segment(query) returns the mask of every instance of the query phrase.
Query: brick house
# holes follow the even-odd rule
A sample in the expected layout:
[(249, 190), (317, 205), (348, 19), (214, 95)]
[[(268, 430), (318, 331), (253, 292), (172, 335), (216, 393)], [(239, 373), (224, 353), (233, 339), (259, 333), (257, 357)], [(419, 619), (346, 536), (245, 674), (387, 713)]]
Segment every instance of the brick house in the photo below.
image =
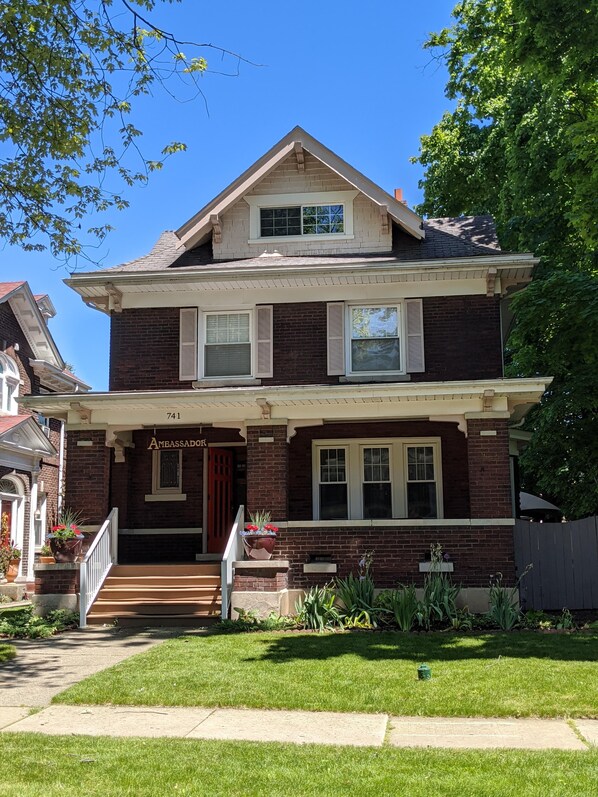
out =
[(529, 254), (501, 252), (490, 217), (423, 220), (403, 203), (400, 191), (388, 194), (300, 128), (296, 128), (176, 231), (164, 232), (148, 255), (111, 269), (74, 275), (66, 282), (92, 307), (111, 316), (110, 392), (37, 399), (29, 403), (68, 424), (67, 502), (100, 524), (113, 506), (119, 509), (119, 564), (186, 562), (221, 557), (238, 506), (270, 510), (280, 528), (276, 555), (283, 564), (249, 575), (238, 569), (235, 589), (298, 590), (354, 568), (362, 551), (373, 550), (377, 585), (416, 580), (431, 544), (440, 542), (453, 558), (455, 578), (473, 593), (487, 587), (490, 574), (500, 571), (513, 584), (514, 466), (508, 432), (540, 398), (550, 379), (505, 379), (503, 369), (503, 342), (509, 318), (505, 298), (530, 281), (536, 260)]
[(62, 421), (19, 407), (19, 396), (84, 391), (89, 387), (68, 371), (48, 328), (48, 322), (56, 313), (48, 295), (33, 295), (27, 282), (0, 282), (0, 512), (8, 524), (11, 538), (23, 552), (17, 582), (32, 581), (35, 554), (44, 542), (49, 523), (57, 516), (63, 479), (65, 455), (64, 425)]

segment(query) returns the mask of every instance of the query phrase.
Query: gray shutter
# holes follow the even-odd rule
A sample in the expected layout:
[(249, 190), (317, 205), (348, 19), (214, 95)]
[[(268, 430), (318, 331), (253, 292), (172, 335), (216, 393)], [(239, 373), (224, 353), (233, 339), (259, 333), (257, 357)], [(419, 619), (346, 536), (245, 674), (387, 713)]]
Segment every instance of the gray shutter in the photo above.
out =
[(180, 308), (180, 333), (179, 356), (179, 377), (180, 381), (197, 380), (197, 363), (198, 359), (197, 348), (198, 318), (198, 312), (197, 308)]
[(344, 303), (327, 303), (327, 371), (328, 375), (345, 375), (345, 355), (344, 334), (345, 312)]
[(270, 304), (256, 307), (256, 377), (261, 378), (271, 378), (273, 375), (273, 308)]
[(425, 371), (424, 350), (423, 321), (423, 308), (421, 299), (405, 300), (406, 312), (406, 331), (407, 335), (406, 346), (406, 371), (409, 373), (419, 373)]

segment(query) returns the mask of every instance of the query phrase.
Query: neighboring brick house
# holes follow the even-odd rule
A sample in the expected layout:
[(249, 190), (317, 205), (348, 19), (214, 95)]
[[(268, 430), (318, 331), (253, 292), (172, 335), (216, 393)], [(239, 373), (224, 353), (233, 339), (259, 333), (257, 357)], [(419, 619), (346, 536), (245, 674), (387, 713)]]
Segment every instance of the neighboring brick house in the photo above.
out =
[(63, 478), (65, 447), (63, 422), (18, 406), (19, 398), (27, 394), (84, 391), (89, 387), (69, 373), (48, 328), (48, 321), (56, 314), (48, 295), (33, 295), (27, 282), (0, 282), (0, 512), (8, 524), (11, 538), (22, 551), (18, 581), (32, 581), (35, 551), (44, 543), (48, 525), (57, 515)]
[(177, 231), (163, 233), (150, 254), (115, 268), (73, 275), (67, 282), (85, 301), (111, 317), (110, 392), (34, 400), (33, 405), (68, 423), (67, 501), (98, 524), (114, 505), (120, 509), (119, 562), (194, 561), (198, 555), (221, 554), (237, 505), (269, 510), (280, 527), (277, 556), (290, 560), (289, 585), (297, 589), (327, 577), (310, 574), (309, 562), (330, 560), (341, 575), (354, 567), (361, 552), (373, 550), (379, 586), (420, 579), (419, 564), (437, 541), (453, 556), (456, 580), (470, 588), (487, 587), (489, 576), (501, 570), (508, 584), (514, 583), (513, 528), (513, 466), (510, 461), (509, 431), (540, 398), (550, 379), (505, 379), (503, 371), (502, 298), (530, 281), (536, 260), (531, 255), (501, 252), (490, 217), (423, 220), (403, 203), (400, 192), (389, 195), (301, 129), (297, 127)]

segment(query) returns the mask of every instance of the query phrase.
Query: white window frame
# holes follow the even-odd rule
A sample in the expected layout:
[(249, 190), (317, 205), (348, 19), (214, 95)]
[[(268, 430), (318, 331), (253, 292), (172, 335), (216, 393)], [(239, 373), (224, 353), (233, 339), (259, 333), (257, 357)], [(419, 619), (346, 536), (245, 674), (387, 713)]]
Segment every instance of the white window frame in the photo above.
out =
[(312, 486), (313, 516), (314, 520), (320, 520), (319, 480), (320, 476), (320, 449), (335, 448), (344, 448), (346, 452), (348, 497), (348, 523), (352, 520), (363, 520), (363, 449), (390, 447), (392, 510), (392, 519), (372, 519), (372, 523), (394, 519), (408, 519), (407, 510), (407, 449), (411, 446), (425, 446), (434, 448), (434, 470), (436, 490), (437, 519), (443, 519), (442, 462), (441, 437), (420, 437), (416, 438), (385, 438), (321, 439), (312, 441)]
[[(0, 415), (14, 415), (18, 414), (18, 405), (16, 400), (18, 396), (20, 384), (20, 377), (17, 364), (13, 359), (5, 354), (0, 353), (0, 362), (3, 366), (3, 370), (0, 374)], [(8, 389), (10, 385), (14, 389), (9, 399)]]
[[(182, 449), (165, 449), (152, 452), (152, 494), (161, 496), (168, 495), (182, 495)], [(179, 456), (179, 466), (178, 470), (179, 476), (179, 484), (175, 487), (161, 487), (159, 482), (160, 476), (160, 461), (162, 453), (167, 452), (172, 454), (174, 450)]]
[[(47, 493), (43, 492), (38, 492), (37, 505), (34, 515), (34, 545), (35, 551), (39, 551), (42, 546), (46, 544), (47, 530)], [(36, 538), (38, 529), (39, 529), (41, 542), (38, 543)]]
[[(319, 241), (332, 240), (350, 240), (354, 239), (353, 201), (360, 192), (354, 190), (350, 191), (315, 192), (288, 194), (252, 195), (243, 197), (250, 207), (250, 235), (248, 243), (253, 244), (292, 242)], [(334, 233), (287, 236), (261, 236), (260, 208), (274, 208), (314, 206), (316, 205), (343, 205), (343, 217), (344, 233)]]
[[(346, 369), (345, 373), (349, 376), (362, 377), (366, 378), (371, 376), (386, 375), (403, 375), (407, 374), (406, 349), (406, 309), (404, 300), (396, 300), (392, 302), (357, 302), (347, 303), (345, 307), (345, 343)], [(389, 308), (397, 308), (398, 317), (399, 353), (401, 369), (389, 371), (382, 370), (372, 371), (353, 371), (352, 366), (352, 309), (357, 308)]]
[[(256, 371), (256, 365), (255, 360), (256, 356), (255, 333), (254, 327), (255, 321), (255, 313), (253, 308), (243, 308), (239, 309), (223, 309), (204, 311), (200, 312), (200, 318), (199, 322), (201, 326), (199, 338), (199, 368), (198, 370), (201, 380), (220, 382), (227, 380), (234, 380), (253, 379)], [(213, 376), (205, 374), (205, 352), (207, 344), (207, 320), (208, 316), (220, 315), (241, 315), (244, 314), (249, 315), (249, 321), (250, 374), (240, 374)]]

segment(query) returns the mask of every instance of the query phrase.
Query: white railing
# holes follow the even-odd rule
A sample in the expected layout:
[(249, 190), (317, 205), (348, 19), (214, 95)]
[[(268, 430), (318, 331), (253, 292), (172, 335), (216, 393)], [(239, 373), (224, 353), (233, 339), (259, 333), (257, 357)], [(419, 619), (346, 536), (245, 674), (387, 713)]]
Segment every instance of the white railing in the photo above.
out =
[(114, 507), (101, 527), (80, 565), (80, 627), (85, 628), (87, 624), (86, 617), (113, 564), (118, 562), (118, 509)]
[(243, 542), (239, 531), (243, 528), (244, 522), (244, 507), (242, 504), (239, 508), (228, 539), (221, 565), (221, 615), (222, 619), (227, 619), (229, 613), (233, 581), (233, 563), (242, 559), (244, 553)]

